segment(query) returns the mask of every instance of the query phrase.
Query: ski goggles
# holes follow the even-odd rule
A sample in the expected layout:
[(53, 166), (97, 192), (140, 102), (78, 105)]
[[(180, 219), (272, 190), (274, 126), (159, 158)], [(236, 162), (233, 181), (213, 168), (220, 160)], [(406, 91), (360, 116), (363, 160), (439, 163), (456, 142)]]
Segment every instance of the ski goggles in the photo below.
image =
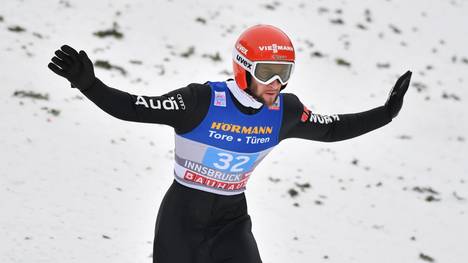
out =
[(270, 83), (275, 80), (277, 80), (283, 85), (287, 84), (291, 76), (294, 69), (294, 62), (278, 61), (258, 61), (252, 62), (246, 58), (235, 49), (234, 50), (234, 58), (238, 64), (246, 70), (260, 83), (266, 85)]

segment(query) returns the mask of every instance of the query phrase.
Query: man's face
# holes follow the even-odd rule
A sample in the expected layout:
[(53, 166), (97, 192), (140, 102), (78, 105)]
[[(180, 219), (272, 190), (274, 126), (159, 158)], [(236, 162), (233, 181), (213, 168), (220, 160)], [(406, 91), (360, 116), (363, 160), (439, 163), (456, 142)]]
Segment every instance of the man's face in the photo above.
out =
[(264, 104), (271, 107), (276, 100), (279, 95), (282, 84), (277, 80), (275, 80), (270, 83), (266, 85), (260, 83), (255, 80), (255, 78), (252, 78), (251, 84), (249, 88), (253, 96), (256, 99)]

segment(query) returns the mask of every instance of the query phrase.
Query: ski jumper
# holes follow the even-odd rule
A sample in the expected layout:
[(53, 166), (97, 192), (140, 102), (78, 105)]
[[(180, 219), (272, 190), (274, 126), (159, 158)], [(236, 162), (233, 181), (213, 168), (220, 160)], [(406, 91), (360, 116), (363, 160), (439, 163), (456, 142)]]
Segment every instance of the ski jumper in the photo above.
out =
[(279, 141), (289, 138), (298, 138), (326, 142), (344, 140), (358, 136), (384, 126), (392, 120), (389, 114), (383, 106), (359, 113), (325, 115), (313, 113), (304, 106), (294, 94), (281, 93), (273, 107), (248, 105), (242, 96), (248, 96), (237, 87), (234, 81), (218, 82), (208, 82), (204, 84), (192, 84), (160, 96), (137, 96), (107, 86), (98, 79), (93, 86), (81, 92), (105, 112), (117, 118), (128, 121), (165, 124), (175, 128), (175, 149), (174, 180), (163, 199), (157, 215), (153, 253), (153, 263), (262, 263), (251, 228), (252, 223), (248, 213), (245, 195), (246, 184), (255, 168)]

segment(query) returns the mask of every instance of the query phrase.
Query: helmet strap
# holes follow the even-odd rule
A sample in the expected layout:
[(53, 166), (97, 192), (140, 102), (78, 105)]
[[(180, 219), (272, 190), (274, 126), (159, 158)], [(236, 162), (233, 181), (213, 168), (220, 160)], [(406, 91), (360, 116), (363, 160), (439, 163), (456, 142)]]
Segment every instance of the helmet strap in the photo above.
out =
[(247, 90), (251, 88), (250, 87), (252, 82), (252, 76), (249, 71), (246, 71), (246, 76)]

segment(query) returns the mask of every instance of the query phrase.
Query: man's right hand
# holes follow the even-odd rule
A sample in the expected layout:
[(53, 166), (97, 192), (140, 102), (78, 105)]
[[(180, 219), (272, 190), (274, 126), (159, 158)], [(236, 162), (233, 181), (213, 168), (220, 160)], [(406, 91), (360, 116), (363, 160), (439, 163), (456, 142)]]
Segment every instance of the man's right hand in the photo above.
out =
[(79, 53), (74, 49), (67, 45), (63, 45), (61, 48), (55, 51), (55, 56), (51, 60), (52, 62), (48, 64), (49, 69), (50, 69), (55, 73), (67, 79), (72, 85), (72, 87), (75, 87), (83, 91), (87, 89), (92, 86), (96, 78), (95, 79), (93, 64), (83, 49)]

